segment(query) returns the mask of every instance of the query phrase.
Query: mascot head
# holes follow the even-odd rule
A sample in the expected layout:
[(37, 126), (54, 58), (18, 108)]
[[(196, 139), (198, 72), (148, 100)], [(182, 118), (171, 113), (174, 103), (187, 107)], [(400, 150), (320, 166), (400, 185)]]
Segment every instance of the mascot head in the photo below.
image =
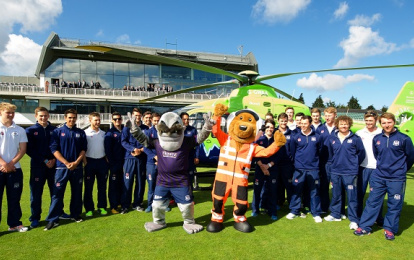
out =
[(263, 122), (260, 118), (257, 113), (250, 109), (245, 109), (235, 112), (231, 113), (228, 118), (228, 134), (235, 140), (240, 143), (251, 143), (255, 141), (258, 134), (261, 126)]
[(171, 112), (167, 112), (161, 116), (160, 120), (156, 126), (158, 134), (160, 145), (164, 150), (169, 151), (174, 151), (178, 150), (181, 146), (183, 142), (184, 136), (184, 132), (185, 128), (181, 119), (176, 113)]

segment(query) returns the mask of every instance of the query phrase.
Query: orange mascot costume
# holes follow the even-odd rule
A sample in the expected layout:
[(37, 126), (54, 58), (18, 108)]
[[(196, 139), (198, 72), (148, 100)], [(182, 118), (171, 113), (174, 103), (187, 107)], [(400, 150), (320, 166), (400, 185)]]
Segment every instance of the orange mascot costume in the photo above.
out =
[(285, 144), (286, 140), (282, 132), (276, 131), (274, 135), (274, 141), (269, 147), (265, 148), (254, 143), (258, 134), (261, 124), (259, 116), (252, 110), (245, 109), (232, 113), (228, 118), (228, 134), (224, 133), (220, 128), (221, 116), (226, 113), (228, 108), (225, 105), (217, 104), (214, 111), (213, 119), (217, 122), (213, 127), (212, 132), (218, 140), (221, 146), (219, 160), (212, 193), (213, 205), (211, 222), (207, 225), (207, 231), (212, 232), (220, 232), (223, 228), (224, 205), (231, 191), (234, 205), (233, 215), (235, 220), (234, 227), (237, 230), (243, 232), (252, 232), (253, 228), (247, 221), (245, 216), (248, 206), (248, 178), (253, 157), (269, 157), (274, 154)]

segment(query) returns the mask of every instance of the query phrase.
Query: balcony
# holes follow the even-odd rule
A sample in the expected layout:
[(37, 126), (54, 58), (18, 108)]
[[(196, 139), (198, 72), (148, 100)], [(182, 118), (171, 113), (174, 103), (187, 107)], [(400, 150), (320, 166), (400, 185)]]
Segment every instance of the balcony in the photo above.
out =
[[(23, 97), (27, 99), (38, 99), (59, 100), (82, 101), (91, 101), (89, 102), (103, 101), (127, 103), (137, 103), (139, 100), (160, 95), (167, 93), (164, 91), (157, 91), (153, 92), (145, 91), (133, 91), (117, 89), (93, 89), (71, 88), (65, 88), (50, 86), (47, 94), (44, 88), (37, 86), (25, 84), (4, 83), (0, 83), (0, 95), (12, 97)], [(207, 100), (215, 99), (224, 96), (215, 94), (208, 94), (182, 93), (162, 98), (150, 102), (163, 103), (178, 103), (185, 105), (191, 104)]]

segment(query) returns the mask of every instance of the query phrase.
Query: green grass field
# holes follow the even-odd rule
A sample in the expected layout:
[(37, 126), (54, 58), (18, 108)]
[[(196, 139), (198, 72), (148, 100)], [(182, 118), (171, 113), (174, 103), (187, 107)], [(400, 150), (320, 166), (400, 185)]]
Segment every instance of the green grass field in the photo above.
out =
[[(414, 170), (408, 174), (406, 195), (400, 223), (400, 231), (395, 240), (391, 242), (384, 239), (383, 231), (374, 227), (374, 233), (369, 236), (360, 237), (354, 236), (348, 227), (349, 221), (315, 224), (310, 214), (306, 219), (298, 218), (289, 221), (285, 217), (288, 212), (287, 205), (278, 213), (280, 220), (272, 222), (266, 214), (251, 219), (249, 210), (247, 214), (249, 222), (255, 226), (255, 231), (248, 234), (240, 233), (233, 228), (231, 199), (226, 203), (225, 228), (222, 232), (214, 234), (203, 231), (197, 234), (189, 235), (182, 228), (182, 219), (177, 206), (166, 215), (169, 228), (153, 233), (148, 233), (144, 228), (144, 223), (152, 220), (152, 214), (134, 211), (124, 215), (95, 216), (81, 223), (70, 221), (61, 221), (59, 227), (49, 231), (42, 231), (47, 222), (41, 221), (41, 227), (22, 233), (11, 233), (7, 231), (7, 200), (3, 197), (2, 221), (0, 225), (0, 259), (99, 259), (210, 259), (306, 259), (353, 259), (414, 259), (414, 227), (410, 227), (414, 221)], [(210, 220), (211, 198), (209, 188), (213, 178), (199, 178), (203, 189), (195, 192), (195, 216), (198, 223), (206, 226)], [(23, 214), (22, 222), (29, 227), (30, 205), (29, 176), (29, 159), (26, 155), (22, 160), (24, 176), (24, 188), (21, 202)], [(50, 201), (46, 184), (44, 195), (42, 220), (46, 217)], [(65, 199), (65, 211), (69, 212), (70, 189), (67, 189)], [(252, 191), (250, 189), (249, 194), (251, 202)]]

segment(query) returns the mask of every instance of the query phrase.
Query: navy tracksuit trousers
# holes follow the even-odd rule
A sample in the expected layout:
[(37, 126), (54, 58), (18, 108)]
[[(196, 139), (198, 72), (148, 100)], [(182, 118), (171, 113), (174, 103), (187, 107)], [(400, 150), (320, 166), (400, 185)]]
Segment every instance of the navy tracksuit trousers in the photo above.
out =
[(48, 168), (45, 164), (38, 167), (31, 167), (30, 182), (30, 187), (31, 211), (31, 215), (29, 219), (31, 221), (35, 220), (40, 221), (41, 217), (42, 209), (42, 197), (45, 183), (47, 182), (49, 188), (50, 196), (52, 199), (55, 176), (56, 168)]
[(8, 210), (7, 223), (9, 227), (15, 227), (23, 224), (20, 220), (22, 216), (22, 214), (20, 203), (23, 187), (23, 172), (19, 167), (15, 172), (11, 173), (4, 173), (0, 172), (0, 222), (1, 220), (1, 212), (4, 189), (5, 187), (6, 189), (7, 198)]
[(107, 197), (106, 192), (107, 188), (108, 168), (108, 164), (105, 158), (95, 159), (87, 157), (87, 163), (84, 169), (85, 174), (84, 177), (84, 184), (85, 188), (84, 193), (84, 207), (86, 212), (94, 210), (93, 191), (94, 183), (96, 177), (97, 181), (97, 195), (98, 199), (97, 208), (107, 208)]
[(369, 182), (371, 189), (368, 199), (367, 199), (365, 208), (362, 214), (359, 226), (363, 229), (370, 232), (372, 230), (372, 226), (375, 222), (379, 214), (382, 207), (385, 195), (386, 193), (388, 198), (387, 205), (387, 210), (384, 221), (384, 229), (388, 230), (394, 233), (397, 233), (399, 228), (399, 220), (404, 200), (406, 181), (399, 181), (383, 180), (371, 175), (370, 182)]
[(70, 213), (72, 218), (78, 217), (82, 212), (82, 195), (83, 173), (83, 167), (79, 167), (72, 171), (65, 168), (61, 168), (56, 170), (55, 179), (53, 190), (53, 194), (48, 216), (46, 220), (50, 222), (59, 222), (59, 217), (62, 213), (64, 204), (63, 203), (64, 195), (68, 181), (70, 182), (71, 190)]

